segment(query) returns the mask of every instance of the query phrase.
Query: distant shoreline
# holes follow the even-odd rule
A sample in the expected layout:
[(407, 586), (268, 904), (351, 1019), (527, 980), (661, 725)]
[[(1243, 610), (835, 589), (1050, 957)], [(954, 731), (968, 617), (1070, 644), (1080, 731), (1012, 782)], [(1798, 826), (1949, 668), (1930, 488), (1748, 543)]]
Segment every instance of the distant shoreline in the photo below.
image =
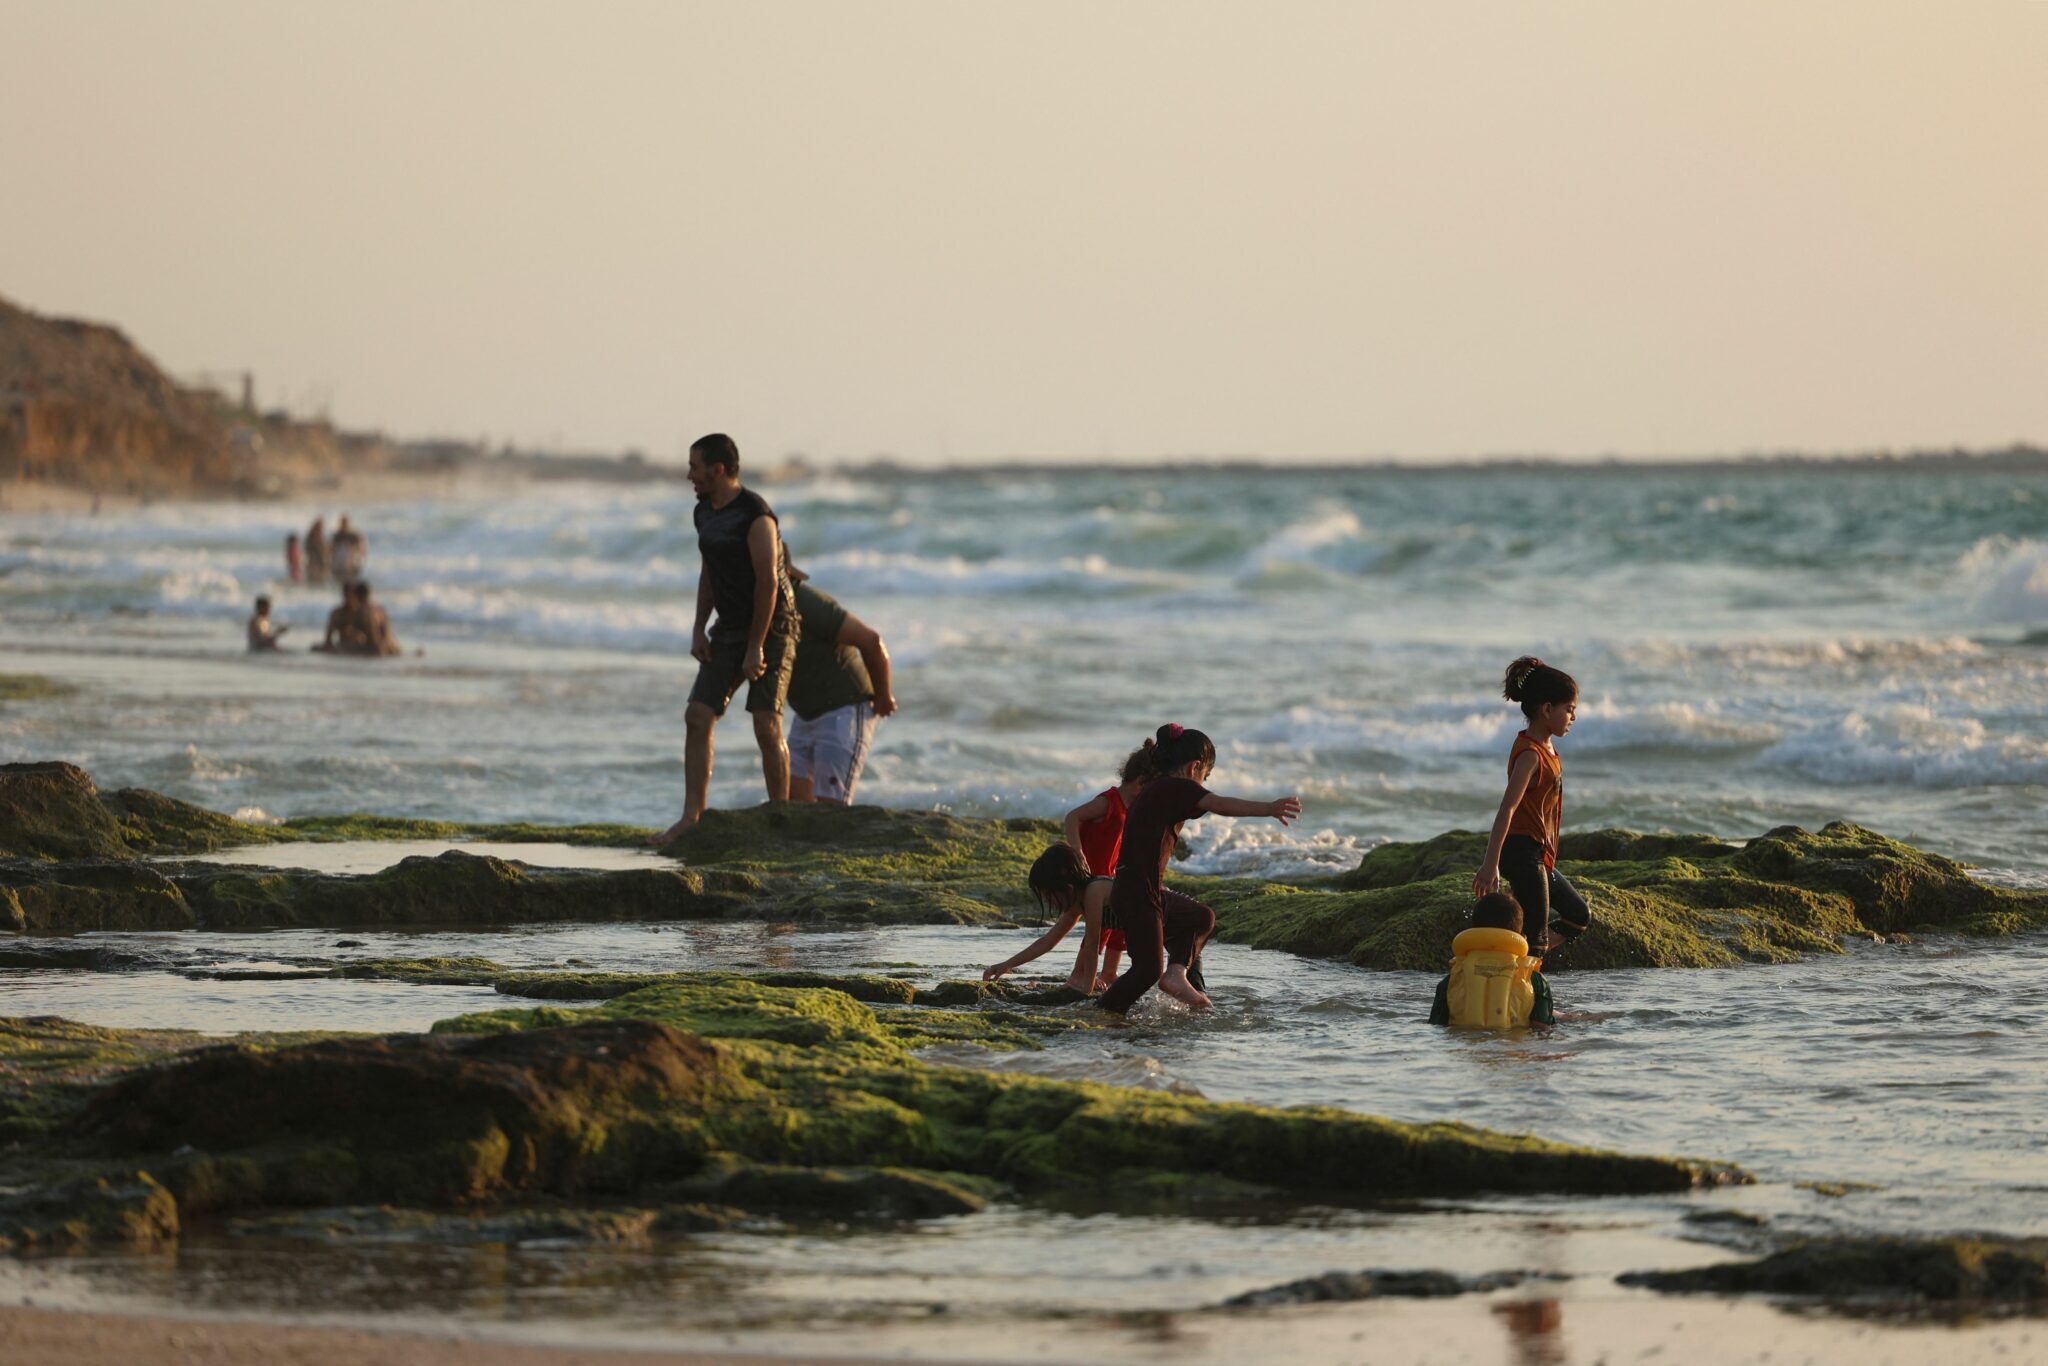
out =
[[(975, 464), (910, 465), (886, 459), (818, 465), (799, 457), (777, 463), (762, 462), (748, 471), (748, 481), (769, 489), (795, 487), (826, 478), (884, 483), (1070, 477), (1144, 478), (1265, 477), (1294, 480), (1369, 477), (1434, 479), (1542, 475), (1573, 478), (1738, 475), (1764, 477), (1885, 474), (1970, 476), (2048, 475), (2048, 449), (2018, 444), (2001, 450), (1824, 456), (1793, 454), (1664, 459), (1635, 458), (1495, 457), (1429, 461), (1367, 460), (1279, 461), (1251, 457), (1173, 458), (1156, 461), (1006, 460)], [(95, 511), (124, 512), (155, 503), (258, 503), (339, 508), (505, 489), (516, 484), (585, 483), (624, 485), (679, 484), (682, 468), (640, 458), (581, 455), (556, 457), (521, 453), (427, 462), (405, 461), (327, 475), (263, 493), (216, 489), (142, 495), (103, 492), (58, 481), (0, 481), (0, 514), (81, 516)]]

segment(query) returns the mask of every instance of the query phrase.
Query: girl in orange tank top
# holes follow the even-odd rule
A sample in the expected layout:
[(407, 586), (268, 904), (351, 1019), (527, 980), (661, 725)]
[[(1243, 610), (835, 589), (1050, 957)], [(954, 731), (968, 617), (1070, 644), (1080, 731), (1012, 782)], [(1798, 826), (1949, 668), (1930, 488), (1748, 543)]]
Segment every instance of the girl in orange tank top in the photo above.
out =
[(1495, 819), (1484, 858), (1473, 884), (1475, 899), (1495, 892), (1505, 877), (1523, 910), (1532, 953), (1540, 954), (1584, 932), (1590, 926), (1590, 911), (1583, 898), (1556, 869), (1562, 812), (1562, 761), (1553, 742), (1569, 732), (1575, 719), (1578, 688), (1571, 676), (1527, 655), (1508, 666), (1502, 690), (1507, 700), (1519, 703), (1529, 724), (1516, 738), (1510, 754), (1508, 786)]

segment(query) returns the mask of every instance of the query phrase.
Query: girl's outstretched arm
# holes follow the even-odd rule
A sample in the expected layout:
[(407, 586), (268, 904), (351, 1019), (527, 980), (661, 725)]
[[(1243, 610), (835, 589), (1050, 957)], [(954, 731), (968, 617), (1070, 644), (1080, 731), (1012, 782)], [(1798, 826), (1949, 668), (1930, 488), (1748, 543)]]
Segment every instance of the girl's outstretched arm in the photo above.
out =
[(1524, 794), (1540, 761), (1532, 751), (1525, 751), (1515, 762), (1511, 770), (1506, 792), (1493, 824), (1486, 852), (1473, 884), (1474, 898), (1483, 897), (1497, 890), (1499, 882), (1499, 861), (1512, 817)]
[(1048, 930), (1029, 946), (1010, 958), (985, 970), (983, 974), (983, 981), (994, 981), (1010, 971), (1047, 953), (1063, 939), (1079, 917), (1079, 910), (1064, 911)]
[(1069, 811), (1064, 818), (1063, 833), (1065, 841), (1074, 851), (1085, 871), (1092, 875), (1100, 873), (1105, 875), (1114, 870), (1097, 870), (1088, 866), (1082, 843), (1080, 831), (1083, 824), (1102, 819), (1108, 812), (1107, 796), (1099, 794), (1091, 800)]
[(1234, 817), (1273, 817), (1286, 826), (1299, 817), (1302, 803), (1296, 795), (1269, 801), (1258, 801), (1227, 796), (1211, 792), (1202, 798), (1199, 809), (1209, 813)]

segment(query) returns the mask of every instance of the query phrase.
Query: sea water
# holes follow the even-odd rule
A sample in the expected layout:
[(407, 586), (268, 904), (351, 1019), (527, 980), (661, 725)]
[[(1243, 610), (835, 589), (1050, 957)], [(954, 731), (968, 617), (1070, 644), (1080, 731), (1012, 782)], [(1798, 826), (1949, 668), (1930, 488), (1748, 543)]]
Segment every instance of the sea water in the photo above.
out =
[[(1578, 676), (1579, 725), (1564, 746), (1569, 826), (1702, 829), (1738, 839), (1783, 823), (1852, 819), (2023, 879), (2044, 877), (2042, 797), (2048, 778), (2048, 489), (2048, 476), (1730, 469), (1716, 472), (1214, 473), (827, 478), (770, 489), (798, 564), (888, 641), (902, 710), (880, 728), (861, 799), (974, 814), (1054, 815), (1109, 782), (1122, 755), (1165, 720), (1205, 729), (1219, 742), (1219, 790), (1304, 797), (1302, 825), (1208, 822), (1193, 828), (1197, 870), (1252, 874), (1346, 867), (1374, 842), (1486, 825), (1520, 719), (1497, 695), (1505, 663), (1532, 651)], [(697, 565), (687, 484), (517, 486), (351, 510), (370, 535), (369, 575), (411, 656), (381, 662), (311, 655), (333, 592), (282, 583), (282, 536), (332, 508), (318, 504), (180, 505), (70, 520), (0, 515), (0, 646), (9, 668), (77, 684), (70, 696), (0, 709), (0, 757), (69, 757), (109, 784), (140, 784), (213, 807), (282, 816), (359, 811), (472, 819), (668, 823), (680, 808), (682, 727)], [(719, 732), (714, 804), (756, 801), (761, 786), (750, 737), (735, 714)], [(241, 625), (260, 592), (293, 631), (278, 657), (245, 656)]]
[[(1850, 819), (1974, 863), (2003, 885), (2048, 886), (2042, 814), (2048, 747), (2048, 476), (1738, 469), (1666, 474), (1604, 470), (832, 478), (770, 490), (800, 565), (888, 639), (903, 712), (882, 726), (861, 799), (974, 814), (1054, 816), (1108, 782), (1121, 755), (1163, 720), (1204, 728), (1218, 739), (1220, 791), (1304, 797), (1302, 825), (1207, 820), (1190, 827), (1193, 871), (1280, 876), (1351, 867), (1369, 846), (1490, 820), (1518, 717), (1497, 695), (1506, 661), (1531, 651), (1578, 675), (1584, 695), (1565, 753), (1567, 827), (1705, 830), (1740, 840), (1781, 824)], [(1795, 1231), (2042, 1232), (2048, 1219), (2048, 946), (2039, 938), (1866, 946), (1788, 966), (1557, 975), (1561, 1026), (1539, 1038), (1456, 1038), (1423, 1025), (1430, 980), (1217, 945), (1208, 1017), (1153, 1002), (1123, 1031), (1062, 1037), (1038, 1055), (937, 1054), (935, 1059), (1279, 1104), (1324, 1103), (1412, 1119), (1450, 1118), (1629, 1150), (1689, 1152), (1749, 1166), (1761, 1187), (1671, 1200), (1463, 1202), (1299, 1218), (1175, 1219), (1015, 1207), (908, 1232), (716, 1237), (647, 1252), (391, 1249), (380, 1257), (190, 1240), (174, 1274), (117, 1258), (73, 1263), (74, 1290), (296, 1312), (314, 1295), (344, 1312), (454, 1309), (484, 1323), (544, 1316), (619, 1329), (751, 1331), (754, 1345), (839, 1346), (849, 1322), (964, 1311), (967, 1336), (860, 1339), (873, 1349), (1016, 1355), (1006, 1315), (1187, 1309), (1290, 1276), (1373, 1265), (1557, 1271), (1570, 1314), (1675, 1315), (1612, 1287), (1614, 1271), (1719, 1258), (1686, 1216), (1726, 1204)], [(0, 519), (0, 644), (6, 667), (71, 685), (66, 695), (0, 706), (0, 759), (70, 758), (109, 786), (137, 784), (257, 818), (358, 811), (478, 820), (668, 822), (678, 808), (694, 567), (688, 488), (554, 485), (350, 509), (371, 534), (370, 576), (412, 655), (384, 662), (241, 653), (241, 622), (255, 593), (270, 592), (298, 647), (318, 632), (328, 592), (279, 583), (281, 536), (325, 508), (185, 505), (87, 519)], [(206, 973), (374, 956), (477, 953), (520, 968), (854, 967), (908, 961), (926, 978), (966, 975), (1022, 945), (1018, 932), (910, 927), (798, 933), (767, 926), (538, 926), (491, 932), (93, 936), (135, 960), (128, 973), (0, 970), (0, 1012), (186, 1028), (403, 1027), (512, 1002), (487, 990), (333, 980), (223, 981)], [(2006, 1351), (2004, 1340), (1945, 1338), (1931, 1347), (1845, 1328), (1819, 1339), (1818, 1357)], [(731, 722), (721, 731), (715, 805), (759, 799), (751, 736)], [(774, 1338), (793, 1318), (834, 1324), (830, 1341)], [(1187, 1338), (1121, 1343), (1124, 1355), (1187, 1355)], [(1208, 1326), (1220, 1360), (1263, 1335)]]

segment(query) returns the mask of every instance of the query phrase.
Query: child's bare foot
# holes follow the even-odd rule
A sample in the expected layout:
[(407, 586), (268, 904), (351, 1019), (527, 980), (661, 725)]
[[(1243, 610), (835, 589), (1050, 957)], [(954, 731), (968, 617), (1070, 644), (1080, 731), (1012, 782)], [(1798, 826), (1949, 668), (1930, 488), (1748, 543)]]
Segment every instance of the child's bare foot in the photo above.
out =
[(1067, 989), (1085, 995), (1094, 994), (1095, 988), (1089, 979), (1071, 976), (1063, 983)]
[(1212, 1006), (1210, 998), (1187, 981), (1186, 969), (1179, 965), (1171, 965), (1159, 980), (1158, 986), (1162, 992), (1197, 1009), (1206, 1009)]
[(686, 815), (664, 831), (647, 839), (646, 843), (653, 847), (662, 847), (676, 840), (696, 822)]

